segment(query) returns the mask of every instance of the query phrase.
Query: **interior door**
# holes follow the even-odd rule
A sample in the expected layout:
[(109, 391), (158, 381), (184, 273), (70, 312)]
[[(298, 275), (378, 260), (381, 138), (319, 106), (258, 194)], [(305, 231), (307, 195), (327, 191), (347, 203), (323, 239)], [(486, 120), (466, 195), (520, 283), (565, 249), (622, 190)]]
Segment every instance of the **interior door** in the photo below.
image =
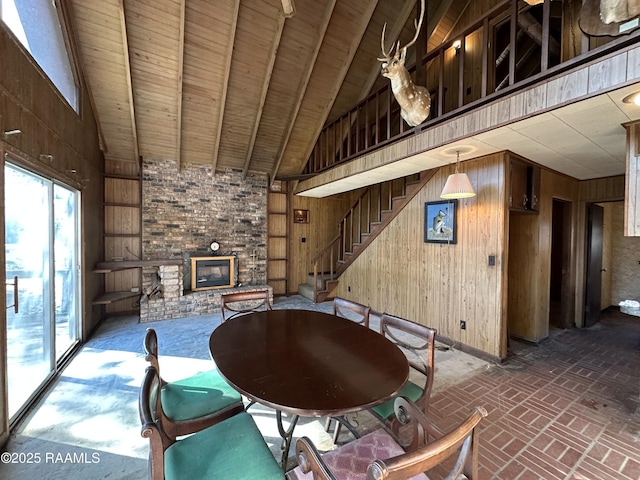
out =
[(601, 289), (603, 238), (603, 221), (604, 211), (603, 207), (590, 203), (587, 207), (587, 279), (585, 291), (585, 307), (584, 326), (589, 327), (597, 322), (601, 311)]
[(13, 420), (26, 408), (55, 370), (57, 363), (78, 340), (79, 311), (78, 226), (78, 193), (19, 167), (5, 163), (5, 264), (7, 279), (7, 305), (14, 305), (7, 310), (7, 368), (9, 417)]

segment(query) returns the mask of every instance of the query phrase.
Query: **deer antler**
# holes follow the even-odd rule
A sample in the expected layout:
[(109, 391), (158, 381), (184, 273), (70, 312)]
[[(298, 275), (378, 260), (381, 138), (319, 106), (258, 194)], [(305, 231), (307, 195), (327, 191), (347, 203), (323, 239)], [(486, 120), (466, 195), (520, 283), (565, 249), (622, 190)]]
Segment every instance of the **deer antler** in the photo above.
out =
[(414, 20), (414, 26), (416, 31), (414, 36), (412, 40), (403, 47), (403, 50), (405, 50), (416, 42), (420, 31), (424, 16), (425, 6), (425, 1), (421, 0), (421, 9), (420, 14), (419, 21)]
[(411, 46), (417, 41), (423, 20), (424, 16), (425, 6), (425, 0), (421, 0), (421, 7), (419, 20), (414, 20), (414, 26), (416, 30), (415, 34), (412, 40), (403, 47), (400, 47), (400, 41), (397, 42), (395, 51), (395, 53), (393, 43), (388, 53), (385, 49), (385, 39), (386, 29), (387, 23), (384, 24), (381, 37), (381, 48), (383, 56), (382, 58), (378, 57), (377, 60), (384, 62), (388, 62), (392, 57), (400, 54), (401, 50), (407, 51), (405, 50)]
[(391, 49), (393, 49), (393, 45), (388, 53), (385, 50), (385, 35), (387, 23), (385, 23), (383, 27), (381, 38), (381, 45), (382, 53), (384, 57), (382, 58), (378, 57), (377, 60), (382, 61), (388, 61), (391, 57)]

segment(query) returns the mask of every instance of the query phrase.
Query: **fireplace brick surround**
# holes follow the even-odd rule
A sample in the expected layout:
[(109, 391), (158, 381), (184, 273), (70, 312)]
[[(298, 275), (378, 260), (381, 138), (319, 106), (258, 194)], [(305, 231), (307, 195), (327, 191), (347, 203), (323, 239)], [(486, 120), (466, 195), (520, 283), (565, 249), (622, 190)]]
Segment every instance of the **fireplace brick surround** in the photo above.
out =
[[(183, 266), (167, 265), (143, 269), (142, 289), (143, 293), (151, 290), (154, 279), (161, 278), (162, 291), (147, 298), (144, 294), (140, 303), (140, 321), (144, 322), (219, 312), (220, 295), (229, 291), (248, 291), (268, 288), (272, 298), (272, 289), (266, 285), (267, 209), (268, 182), (266, 175), (247, 174), (245, 178), (240, 170), (217, 170), (214, 176), (212, 167), (205, 165), (183, 164), (178, 172), (176, 162), (144, 159), (143, 164), (142, 193), (142, 252), (145, 259), (183, 258)], [(190, 280), (184, 280), (189, 273), (189, 257), (213, 256), (208, 246), (214, 239), (222, 245), (218, 255), (237, 255), (239, 288), (189, 291)]]
[(267, 285), (245, 285), (234, 288), (223, 288), (185, 293), (183, 287), (183, 266), (165, 265), (167, 266), (144, 268), (143, 273), (144, 278), (150, 278), (155, 272), (159, 275), (162, 287), (162, 294), (152, 295), (148, 299), (145, 295), (140, 303), (140, 323), (162, 320), (181, 318), (189, 316), (220, 313), (220, 296), (226, 293), (241, 291), (254, 291), (268, 289), (271, 303), (273, 303), (273, 289)]

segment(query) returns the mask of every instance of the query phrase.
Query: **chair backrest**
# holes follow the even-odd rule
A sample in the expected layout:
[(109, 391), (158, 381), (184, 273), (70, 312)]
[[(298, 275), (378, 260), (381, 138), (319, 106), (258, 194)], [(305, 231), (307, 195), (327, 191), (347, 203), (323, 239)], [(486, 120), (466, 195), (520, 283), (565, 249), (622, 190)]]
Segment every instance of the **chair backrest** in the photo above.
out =
[(221, 295), (221, 320), (222, 322), (240, 315), (255, 311), (272, 310), (268, 290), (258, 290), (260, 291), (242, 292), (236, 292)]
[[(160, 403), (154, 411), (163, 426), (165, 436), (174, 439), (178, 436), (189, 434), (200, 430), (216, 423), (245, 409), (238, 393), (237, 401), (214, 382), (220, 377), (213, 374), (207, 376), (206, 372), (170, 383), (163, 379), (160, 373), (158, 354), (158, 341), (156, 331), (152, 328), (148, 328), (144, 337), (143, 346), (146, 356), (145, 358), (154, 369), (157, 375), (157, 381), (160, 389), (172, 387), (169, 393), (170, 405), (179, 406), (180, 412), (172, 418), (168, 417)], [(223, 398), (222, 402), (214, 403), (217, 399)], [(228, 390), (233, 391), (226, 383), (224, 385)], [(161, 396), (157, 394), (158, 402)], [(171, 407), (166, 409), (171, 413)]]
[[(404, 398), (400, 397), (395, 400), (395, 409), (397, 418), (403, 423), (412, 425), (414, 433), (414, 438), (419, 440), (413, 443), (415, 448), (402, 455), (387, 459), (378, 459), (371, 463), (367, 470), (367, 479), (373, 480), (409, 478), (437, 467), (447, 470), (439, 472), (448, 479), (457, 479), (464, 478), (471, 480), (478, 478), (478, 433), (476, 428), (482, 418), (489, 415), (484, 407), (475, 407), (463, 422), (446, 434), (442, 434), (438, 427), (421, 412), (416, 405)], [(445, 462), (451, 458), (455, 458), (454, 462)], [(428, 442), (429, 436), (436, 440)]]
[(143, 348), (146, 355), (145, 360), (149, 362), (158, 372), (158, 376), (160, 376), (160, 372), (158, 358), (158, 341), (156, 331), (152, 328), (147, 328), (143, 343)]
[(463, 422), (445, 434), (411, 401), (403, 397), (397, 397), (394, 403), (395, 418), (405, 427), (404, 434), (410, 438), (409, 447), (406, 451), (387, 434), (385, 429), (378, 430), (321, 455), (313, 443), (306, 437), (299, 438), (296, 443), (296, 454), (299, 466), (288, 474), (289, 479), (309, 478), (311, 474), (315, 480), (327, 480), (337, 478), (338, 472), (331, 469), (350, 469), (354, 478), (363, 478), (364, 472), (352, 468), (366, 469), (366, 479), (371, 480), (401, 480), (411, 478), (427, 478), (422, 473), (437, 474), (437, 478), (446, 478), (447, 480), (478, 479), (478, 433), (476, 428), (482, 418), (488, 415), (484, 407), (475, 407)]
[(403, 318), (383, 313), (380, 322), (380, 333), (398, 346), (404, 352), (407, 357), (410, 367), (424, 377), (424, 384), (419, 385), (423, 388), (422, 396), (414, 402), (426, 416), (432, 387), (435, 370), (434, 360), (435, 340), (436, 330)]
[(150, 477), (151, 480), (164, 480), (164, 451), (176, 440), (169, 437), (163, 430), (161, 416), (162, 408), (160, 396), (161, 392), (159, 375), (157, 370), (153, 366), (149, 366), (146, 370), (139, 393), (139, 398), (138, 405), (140, 420), (142, 425), (141, 436), (150, 440), (150, 453), (149, 457)]
[(352, 320), (368, 328), (369, 328), (369, 320), (371, 308), (362, 304), (339, 297), (335, 297), (333, 303), (333, 314), (345, 318)]

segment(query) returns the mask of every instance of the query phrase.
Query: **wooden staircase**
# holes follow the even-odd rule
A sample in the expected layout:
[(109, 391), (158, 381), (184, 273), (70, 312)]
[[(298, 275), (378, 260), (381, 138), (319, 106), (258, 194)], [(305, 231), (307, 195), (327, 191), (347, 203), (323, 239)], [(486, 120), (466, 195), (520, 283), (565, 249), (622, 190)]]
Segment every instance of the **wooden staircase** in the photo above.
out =
[(438, 169), (431, 169), (409, 176), (385, 182), (368, 187), (345, 214), (339, 224), (339, 231), (329, 244), (320, 251), (312, 261), (313, 269), (306, 284), (299, 285), (298, 292), (316, 303), (322, 302), (329, 298), (339, 282), (339, 277), (348, 267), (386, 227), (435, 174)]

